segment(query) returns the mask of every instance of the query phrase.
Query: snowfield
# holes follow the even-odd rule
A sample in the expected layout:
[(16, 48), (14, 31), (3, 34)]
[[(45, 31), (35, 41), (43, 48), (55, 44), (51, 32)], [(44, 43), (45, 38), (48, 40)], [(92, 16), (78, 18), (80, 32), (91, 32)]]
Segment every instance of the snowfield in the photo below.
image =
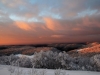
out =
[[(36, 72), (39, 73), (35, 75), (37, 75), (100, 75), (100, 72), (86, 71), (74, 71), (64, 70), (60, 70), (46, 69), (34, 69), (38, 71)], [(15, 72), (11, 74), (10, 73), (10, 71), (8, 70), (10, 66), (4, 65), (0, 65), (0, 75), (14, 75), (18, 75), (16, 72), (18, 68), (16, 66), (15, 68)], [(20, 68), (19, 66), (19, 69), (20, 75), (31, 75), (31, 74), (30, 71), (31, 73), (31, 68)], [(58, 72), (56, 71), (60, 71), (60, 74), (55, 74), (55, 72)], [(44, 70), (44, 74), (43, 73)], [(66, 73), (67, 74), (65, 74), (65, 73)]]

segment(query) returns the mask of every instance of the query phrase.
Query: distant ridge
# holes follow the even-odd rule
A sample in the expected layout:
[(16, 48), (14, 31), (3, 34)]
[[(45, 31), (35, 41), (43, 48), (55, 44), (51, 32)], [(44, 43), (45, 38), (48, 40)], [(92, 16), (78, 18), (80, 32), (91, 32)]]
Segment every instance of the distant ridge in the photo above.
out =
[(88, 53), (100, 53), (100, 43), (96, 42), (92, 42), (94, 43), (89, 43), (86, 48), (85, 48), (78, 50), (80, 54), (81, 53), (83, 54)]

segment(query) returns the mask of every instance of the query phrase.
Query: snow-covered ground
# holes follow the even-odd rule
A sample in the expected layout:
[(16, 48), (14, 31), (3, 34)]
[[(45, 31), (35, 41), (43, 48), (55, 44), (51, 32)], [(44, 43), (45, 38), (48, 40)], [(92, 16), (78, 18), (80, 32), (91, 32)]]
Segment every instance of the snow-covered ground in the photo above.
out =
[[(100, 75), (100, 72), (92, 72), (92, 71), (68, 71), (68, 70), (61, 70), (61, 74), (60, 75), (65, 75), (62, 72), (66, 72), (66, 75)], [(42, 72), (45, 71), (45, 74), (44, 75), (55, 75), (55, 70), (51, 70), (51, 69), (36, 69), (38, 73), (38, 75), (43, 75)], [(10, 71), (8, 71), (9, 66), (6, 65), (0, 65), (0, 75), (10, 75)], [(23, 73), (19, 75), (32, 75), (30, 74), (31, 69), (30, 68), (19, 68), (19, 72), (21, 71)], [(15, 73), (12, 73), (11, 75), (16, 75), (17, 73), (16, 72), (18, 68), (16, 66)], [(15, 73), (16, 73), (16, 74)]]

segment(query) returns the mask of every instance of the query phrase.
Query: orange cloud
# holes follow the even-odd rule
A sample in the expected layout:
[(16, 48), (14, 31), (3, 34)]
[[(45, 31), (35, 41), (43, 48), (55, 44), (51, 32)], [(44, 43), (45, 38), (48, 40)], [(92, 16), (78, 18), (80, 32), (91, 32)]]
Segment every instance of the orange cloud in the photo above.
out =
[(64, 35), (53, 35), (50, 37), (57, 38), (62, 38), (66, 36)]
[(47, 28), (54, 31), (57, 30), (63, 30), (64, 29), (63, 25), (61, 25), (59, 21), (54, 20), (50, 18), (44, 18), (45, 23)]
[(31, 28), (27, 23), (23, 22), (15, 22), (15, 25), (19, 28), (25, 30), (31, 30)]

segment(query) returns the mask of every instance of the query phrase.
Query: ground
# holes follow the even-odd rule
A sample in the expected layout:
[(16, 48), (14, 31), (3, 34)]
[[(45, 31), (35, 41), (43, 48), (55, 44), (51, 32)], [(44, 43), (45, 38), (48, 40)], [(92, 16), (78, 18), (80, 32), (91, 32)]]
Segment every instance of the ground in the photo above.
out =
[[(100, 75), (100, 72), (86, 71), (72, 71), (66, 70), (62, 70), (62, 72), (66, 72), (66, 75)], [(10, 75), (10, 71), (8, 71), (9, 66), (5, 65), (0, 65), (0, 75)], [(41, 75), (41, 72), (45, 70), (46, 72), (46, 74), (44, 75), (56, 75), (54, 74), (55, 70), (51, 69), (35, 69), (40, 73), (37, 75)], [(31, 70), (30, 68), (19, 68), (19, 70), (22, 70), (22, 74), (20, 75), (29, 75)], [(13, 72), (12, 75), (15, 75)], [(63, 73), (59, 74), (62, 75), (62, 74)], [(17, 66), (16, 69), (17, 71)]]

